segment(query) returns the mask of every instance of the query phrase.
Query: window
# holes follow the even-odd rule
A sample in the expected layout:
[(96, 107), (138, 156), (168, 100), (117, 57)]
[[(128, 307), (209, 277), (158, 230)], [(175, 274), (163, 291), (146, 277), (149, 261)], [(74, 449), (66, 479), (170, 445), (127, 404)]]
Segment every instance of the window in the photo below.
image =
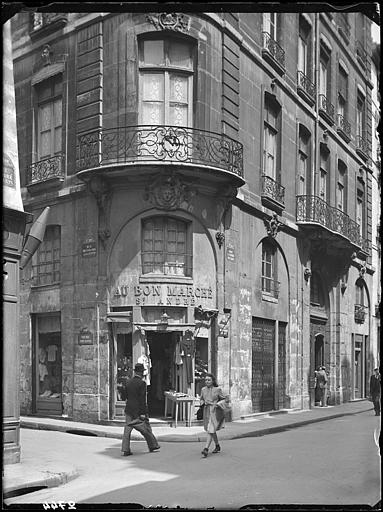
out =
[(277, 251), (275, 246), (267, 240), (262, 243), (262, 292), (270, 295), (276, 298), (278, 297), (279, 288), (279, 284), (277, 280)]
[(188, 251), (188, 223), (174, 218), (166, 217), (154, 217), (143, 221), (142, 236), (142, 262), (143, 274), (153, 273), (164, 274), (191, 276), (191, 256)]
[(347, 108), (348, 86), (348, 76), (345, 70), (339, 65), (339, 73), (338, 96), (338, 114), (343, 117), (347, 117)]
[(364, 138), (365, 126), (365, 98), (358, 90), (357, 99), (357, 107), (356, 128), (356, 133), (358, 137)]
[(149, 125), (166, 125), (192, 127), (192, 97), (193, 61), (191, 45), (183, 41), (163, 39), (141, 40), (140, 47), (140, 107), (139, 112), (140, 124)]
[(265, 175), (271, 178), (275, 181), (280, 181), (279, 170), (280, 146), (280, 107), (270, 99), (268, 95), (265, 95), (265, 109), (264, 132), (264, 147), (263, 152), (264, 156), (263, 165), (263, 171)]
[(356, 282), (355, 293), (355, 298), (356, 304), (363, 306), (364, 306), (364, 289), (363, 282), (359, 281)]
[(319, 187), (319, 195), (324, 201), (328, 202), (328, 190), (329, 168), (330, 156), (327, 148), (321, 145), (320, 154), (320, 164)]
[(298, 71), (302, 71), (305, 76), (310, 77), (311, 75), (311, 71), (309, 68), (309, 63), (311, 59), (310, 34), (311, 28), (308, 22), (300, 14), (299, 19), (299, 27), (298, 50)]
[(313, 272), (310, 281), (311, 286), (310, 287), (310, 305), (322, 308), (324, 308), (325, 304), (324, 300), (324, 296), (319, 275), (315, 272)]
[(279, 30), (278, 21), (278, 14), (276, 13), (263, 13), (263, 31), (268, 33), (271, 36), (272, 40), (273, 38), (276, 42), (278, 38), (278, 28)]
[(62, 82), (61, 78), (57, 77), (47, 80), (36, 86), (37, 98), (37, 137), (36, 144), (37, 160), (42, 160), (58, 154), (62, 152)]
[(51, 225), (46, 228), (44, 239), (34, 257), (32, 268), (33, 268), (33, 285), (37, 286), (58, 283), (60, 282), (60, 270), (61, 248), (61, 228), (57, 225)]
[(346, 198), (347, 200), (346, 193), (346, 176), (347, 168), (345, 164), (340, 160), (338, 160), (338, 171), (337, 194), (337, 208), (342, 211), (346, 213)]
[(299, 187), (298, 191), (299, 195), (305, 195), (309, 191), (310, 177), (310, 134), (307, 129), (300, 124), (299, 131), (299, 148), (298, 155)]
[(356, 222), (357, 222), (359, 226), (360, 234), (362, 237), (364, 234), (364, 223), (365, 225), (364, 218), (364, 187), (361, 186), (363, 185), (358, 185), (357, 192), (356, 214)]
[(325, 96), (328, 100), (330, 97), (330, 63), (331, 57), (330, 59), (330, 54), (324, 46), (325, 45), (321, 45), (320, 52), (319, 78), (319, 93)]

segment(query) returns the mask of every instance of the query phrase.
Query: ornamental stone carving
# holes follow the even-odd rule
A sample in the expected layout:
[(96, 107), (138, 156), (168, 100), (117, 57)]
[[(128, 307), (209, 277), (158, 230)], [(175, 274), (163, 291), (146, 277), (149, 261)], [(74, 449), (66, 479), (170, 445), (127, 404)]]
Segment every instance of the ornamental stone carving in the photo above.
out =
[(182, 14), (176, 13), (156, 13), (154, 14), (150, 14), (146, 16), (146, 20), (153, 24), (157, 30), (171, 30), (184, 32), (189, 31), (190, 25), (190, 18)]
[(161, 209), (174, 210), (180, 207), (184, 203), (186, 203), (186, 209), (188, 209), (191, 201), (196, 192), (190, 187), (173, 174), (163, 176), (161, 175), (156, 179), (147, 184), (144, 195), (144, 199), (150, 202), (155, 206)]
[(273, 237), (271, 238), (276, 238), (278, 232), (283, 224), (282, 223), (278, 221), (278, 218), (276, 213), (274, 213), (270, 219), (264, 219), (264, 222), (268, 236)]

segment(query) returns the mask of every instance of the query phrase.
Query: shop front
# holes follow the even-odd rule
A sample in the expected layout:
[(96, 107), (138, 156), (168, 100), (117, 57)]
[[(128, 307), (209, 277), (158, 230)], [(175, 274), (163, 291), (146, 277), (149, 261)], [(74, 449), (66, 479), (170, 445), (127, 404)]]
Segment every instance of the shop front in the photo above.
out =
[[(211, 357), (211, 325), (216, 316), (216, 311), (210, 307), (213, 297), (212, 289), (190, 285), (156, 283), (133, 286), (115, 286), (110, 296), (107, 318), (109, 326), (110, 340), (110, 382), (112, 391), (110, 417), (114, 419), (123, 419), (125, 403), (124, 384), (133, 374), (134, 365), (139, 362), (145, 366), (144, 378), (147, 385), (149, 414), (153, 417), (165, 418), (165, 392), (174, 392), (194, 397), (200, 394), (205, 374), (208, 370)], [(180, 419), (185, 419), (182, 415), (186, 412), (180, 408)], [(197, 307), (196, 298), (201, 299)], [(136, 305), (131, 305), (132, 297)]]

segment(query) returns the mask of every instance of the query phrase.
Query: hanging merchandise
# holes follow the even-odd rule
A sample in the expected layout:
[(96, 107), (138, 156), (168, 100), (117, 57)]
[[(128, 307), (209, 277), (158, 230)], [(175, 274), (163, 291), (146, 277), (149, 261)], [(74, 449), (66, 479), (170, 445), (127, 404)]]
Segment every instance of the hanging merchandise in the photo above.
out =
[(141, 347), (141, 355), (138, 359), (137, 362), (144, 365), (144, 379), (148, 387), (151, 383), (150, 378), (150, 370), (152, 366), (150, 355), (150, 350), (149, 345), (147, 341), (145, 330), (141, 329), (140, 333)]
[(193, 359), (195, 352), (195, 340), (193, 336), (193, 332), (190, 330), (186, 330), (182, 338), (180, 345), (181, 353), (183, 352), (186, 369), (187, 379), (188, 384), (191, 384), (193, 381)]
[(178, 365), (182, 365), (183, 363), (182, 359), (181, 354), (180, 342), (178, 340), (175, 346), (175, 364)]
[(54, 344), (47, 346), (48, 358), (48, 362), (52, 362), (56, 361), (56, 354), (58, 349), (57, 345), (52, 345)]

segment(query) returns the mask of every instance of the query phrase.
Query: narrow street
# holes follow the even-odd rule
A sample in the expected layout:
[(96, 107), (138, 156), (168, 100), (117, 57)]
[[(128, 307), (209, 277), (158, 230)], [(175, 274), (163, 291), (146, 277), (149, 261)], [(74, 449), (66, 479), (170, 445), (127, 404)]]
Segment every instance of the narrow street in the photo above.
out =
[(249, 504), (333, 504), (337, 505), (376, 504), (380, 499), (380, 457), (377, 439), (380, 419), (368, 412), (321, 422), (275, 434), (260, 437), (226, 441), (222, 443), (222, 452), (204, 459), (200, 455), (203, 443), (161, 443), (161, 452), (148, 454), (145, 442), (132, 442), (133, 457), (123, 458), (120, 454), (120, 441), (113, 439), (78, 436), (65, 433), (21, 429), (21, 443), (32, 437), (55, 458), (74, 463), (81, 470), (78, 478), (64, 485), (5, 500), (5, 504), (22, 503), (40, 503), (56, 501), (72, 501), (83, 504), (134, 503), (150, 506), (197, 508), (237, 508)]

